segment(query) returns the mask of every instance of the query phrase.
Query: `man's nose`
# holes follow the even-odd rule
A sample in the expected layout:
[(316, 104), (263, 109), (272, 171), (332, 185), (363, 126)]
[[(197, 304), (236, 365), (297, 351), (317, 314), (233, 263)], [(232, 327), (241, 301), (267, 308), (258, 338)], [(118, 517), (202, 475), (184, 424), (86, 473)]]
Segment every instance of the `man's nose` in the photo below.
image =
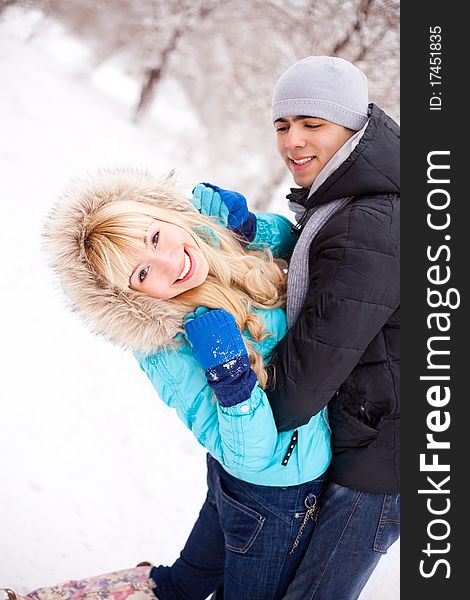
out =
[(306, 143), (302, 133), (301, 129), (295, 124), (291, 125), (287, 134), (286, 139), (285, 145), (287, 149), (300, 148), (304, 147)]

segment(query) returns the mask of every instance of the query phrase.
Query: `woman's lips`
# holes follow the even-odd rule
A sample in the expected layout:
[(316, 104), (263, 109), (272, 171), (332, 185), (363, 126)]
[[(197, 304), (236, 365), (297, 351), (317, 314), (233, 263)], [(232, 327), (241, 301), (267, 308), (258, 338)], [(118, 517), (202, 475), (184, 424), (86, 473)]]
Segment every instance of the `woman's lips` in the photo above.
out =
[(195, 260), (191, 252), (186, 248), (185, 247), (184, 251), (188, 256), (190, 260), (190, 268), (188, 272), (185, 276), (185, 277), (181, 279), (176, 281), (175, 283), (178, 284), (185, 282), (190, 279), (193, 274), (195, 270), (196, 264)]

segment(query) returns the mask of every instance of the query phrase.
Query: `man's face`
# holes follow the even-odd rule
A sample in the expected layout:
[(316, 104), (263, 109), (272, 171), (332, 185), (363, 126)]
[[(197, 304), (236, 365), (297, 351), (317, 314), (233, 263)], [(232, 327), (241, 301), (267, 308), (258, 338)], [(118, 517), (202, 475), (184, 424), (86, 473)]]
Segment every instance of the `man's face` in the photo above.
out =
[(293, 176), (295, 183), (300, 186), (310, 188), (318, 174), (337, 151), (356, 132), (354, 131), (319, 118), (304, 116), (288, 116), (277, 120), (274, 124), (277, 137), (277, 148), (282, 158)]

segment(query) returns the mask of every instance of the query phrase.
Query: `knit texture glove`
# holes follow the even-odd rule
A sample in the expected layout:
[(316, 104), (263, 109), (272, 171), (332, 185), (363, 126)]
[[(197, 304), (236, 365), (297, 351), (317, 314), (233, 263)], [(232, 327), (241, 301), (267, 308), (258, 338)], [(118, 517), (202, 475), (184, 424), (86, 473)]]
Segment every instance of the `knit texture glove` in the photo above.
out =
[(192, 202), (199, 212), (207, 216), (217, 217), (224, 226), (245, 238), (247, 242), (253, 241), (256, 233), (256, 216), (248, 210), (247, 202), (244, 196), (240, 193), (224, 189), (209, 183), (200, 183), (193, 190), (193, 198)]
[(250, 396), (257, 381), (256, 375), (251, 368), (243, 338), (232, 315), (223, 309), (211, 311), (186, 323), (184, 327), (188, 339), (192, 346), (193, 355), (204, 370), (208, 384), (215, 393), (220, 405), (226, 407), (233, 406), (247, 400)]

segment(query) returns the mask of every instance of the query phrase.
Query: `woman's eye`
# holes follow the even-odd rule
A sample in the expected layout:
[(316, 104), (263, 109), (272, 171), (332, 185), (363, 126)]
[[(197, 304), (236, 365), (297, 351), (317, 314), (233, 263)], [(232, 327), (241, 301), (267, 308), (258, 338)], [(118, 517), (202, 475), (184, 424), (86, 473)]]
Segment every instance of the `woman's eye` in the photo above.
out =
[(153, 246), (156, 247), (158, 243), (159, 239), (159, 233), (157, 230), (152, 236), (151, 241)]
[(138, 275), (139, 283), (142, 283), (145, 279), (148, 273), (148, 267), (146, 267), (141, 270)]

